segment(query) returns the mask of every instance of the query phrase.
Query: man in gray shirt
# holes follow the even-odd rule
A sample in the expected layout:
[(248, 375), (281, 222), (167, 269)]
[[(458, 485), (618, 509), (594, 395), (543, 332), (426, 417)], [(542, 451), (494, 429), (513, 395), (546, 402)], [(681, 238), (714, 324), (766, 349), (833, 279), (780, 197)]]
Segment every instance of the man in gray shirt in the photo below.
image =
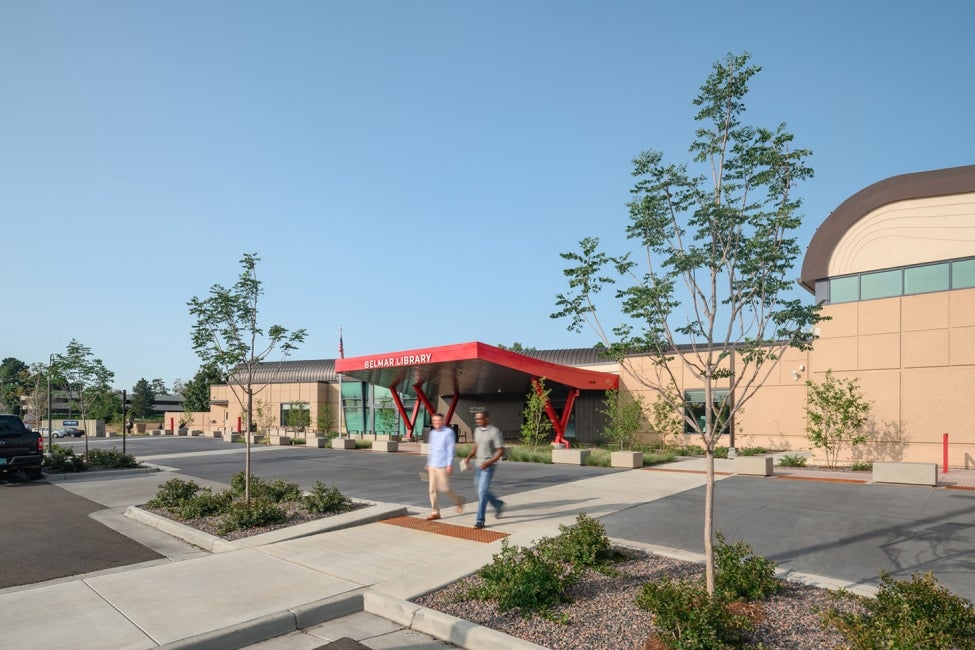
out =
[(475, 459), (474, 470), (474, 479), (478, 500), (478, 504), (475, 527), (479, 529), (485, 526), (486, 507), (488, 502), (496, 509), (496, 517), (500, 518), (505, 504), (490, 492), (490, 485), (496, 464), (501, 458), (504, 452), (504, 444), (502, 434), (498, 428), (490, 424), (488, 411), (480, 411), (475, 414), (474, 446), (466, 460)]

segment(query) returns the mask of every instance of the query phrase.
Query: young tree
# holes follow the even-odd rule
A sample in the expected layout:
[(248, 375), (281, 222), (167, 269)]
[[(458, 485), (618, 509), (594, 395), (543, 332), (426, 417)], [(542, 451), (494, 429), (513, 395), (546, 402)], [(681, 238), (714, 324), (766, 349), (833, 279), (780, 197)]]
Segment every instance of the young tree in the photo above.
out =
[(334, 426), (335, 420), (335, 415), (333, 407), (330, 405), (326, 404), (320, 406), (316, 418), (316, 427), (318, 431), (326, 434), (331, 432)]
[(254, 384), (254, 375), (260, 363), (278, 348), (283, 360), (305, 339), (306, 333), (303, 328), (290, 332), (281, 325), (271, 325), (266, 330), (259, 324), (259, 298), (263, 294), (262, 283), (257, 277), (256, 266), (260, 259), (256, 253), (245, 253), (240, 261), (242, 272), (233, 287), (228, 288), (218, 284), (212, 285), (208, 298), (193, 297), (188, 303), (190, 314), (196, 318), (192, 331), (192, 340), (194, 349), (204, 364), (212, 364), (225, 377), (238, 402), (243, 408), (247, 426), (245, 440), (245, 501), (250, 503), (251, 451), (251, 425), (253, 421), (255, 395), (265, 387), (257, 388)]
[(310, 424), (310, 418), (309, 403), (306, 401), (293, 401), (288, 404), (289, 408), (285, 412), (285, 421), (286, 431), (289, 427), (295, 432), (297, 432)]
[(217, 367), (211, 364), (206, 364), (201, 367), (193, 378), (183, 386), (183, 395), (184, 399), (183, 406), (185, 412), (205, 412), (210, 410), (211, 393), (210, 389), (213, 384), (226, 384), (226, 378)]
[[(79, 411), (82, 420), (88, 419), (93, 409), (104, 401), (106, 394), (111, 393), (110, 383), (114, 378), (114, 373), (105, 368), (102, 360), (94, 357), (91, 349), (72, 338), (67, 346), (64, 354), (55, 354), (53, 372), (60, 378), (69, 402)], [(88, 436), (85, 435), (85, 454), (88, 454)], [(104, 411), (98, 414), (104, 416)]]
[(140, 378), (132, 389), (132, 392), (129, 404), (129, 408), (133, 417), (141, 418), (145, 418), (152, 414), (156, 397), (156, 393), (151, 384), (144, 378)]
[(607, 391), (600, 412), (607, 417), (607, 423), (602, 434), (622, 450), (633, 445), (636, 440), (636, 434), (647, 425), (644, 413), (645, 404), (642, 397), (616, 390)]
[[(717, 61), (695, 100), (698, 127), (690, 147), (694, 162), (703, 166), (703, 173), (691, 174), (687, 164), (665, 163), (662, 153), (650, 150), (635, 157), (627, 237), (638, 244), (639, 256), (610, 256), (600, 250), (598, 238), (582, 239), (579, 251), (561, 254), (572, 266), (564, 270), (570, 293), (558, 295), (556, 318), (570, 318), (569, 329), (579, 332), (586, 324), (595, 331), (624, 370), (683, 414), (688, 426), (700, 436), (706, 451), (707, 475), (704, 526), (707, 591), (714, 592), (713, 510), (714, 496), (714, 449), (725, 429), (715, 415), (725, 411), (730, 417), (745, 404), (765, 382), (785, 348), (809, 349), (812, 341), (812, 326), (820, 320), (818, 308), (793, 298), (790, 270), (801, 252), (793, 233), (802, 221), (794, 187), (814, 172), (804, 163), (810, 152), (792, 145), (793, 136), (783, 124), (771, 129), (742, 124), (749, 81), (761, 68), (750, 66), (748, 53)], [(600, 290), (617, 282), (616, 304), (627, 320), (607, 333), (596, 313)], [(684, 371), (703, 384), (705, 409), (703, 427), (681, 404)], [(636, 351), (650, 360), (646, 366), (629, 355)], [(719, 397), (718, 388), (728, 388), (727, 397)]]
[(521, 428), (521, 436), (522, 444), (529, 446), (536, 450), (541, 441), (545, 439), (552, 431), (552, 425), (545, 411), (545, 406), (552, 390), (545, 387), (545, 379), (541, 378), (533, 383), (533, 388), (526, 394), (526, 405), (523, 412), (523, 422)]
[(824, 450), (828, 467), (835, 469), (840, 452), (844, 445), (856, 446), (867, 439), (862, 431), (872, 406), (861, 393), (857, 379), (834, 378), (831, 371), (827, 371), (823, 382), (818, 384), (807, 380), (807, 436), (813, 445)]
[(32, 414), (38, 426), (42, 426), (42, 422), (48, 417), (48, 378), (49, 370), (46, 364), (40, 363), (33, 363), (28, 369), (21, 371), (21, 383), (23, 387), (23, 394), (28, 413)]
[(647, 425), (649, 434), (657, 439), (659, 447), (663, 449), (669, 441), (681, 433), (684, 425), (683, 408), (676, 408), (674, 404), (681, 404), (679, 393), (671, 389), (671, 395), (666, 399), (655, 399), (650, 407), (650, 414)]

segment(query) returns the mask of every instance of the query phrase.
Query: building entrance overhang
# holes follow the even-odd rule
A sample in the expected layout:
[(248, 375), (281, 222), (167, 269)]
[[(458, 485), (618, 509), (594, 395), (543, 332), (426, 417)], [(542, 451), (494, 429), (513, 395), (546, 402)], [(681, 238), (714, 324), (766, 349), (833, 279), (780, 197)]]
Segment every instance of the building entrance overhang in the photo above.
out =
[(409, 416), (397, 394), (414, 389), (419, 403), (431, 414), (436, 410), (430, 398), (450, 398), (450, 405), (444, 419), (450, 422), (459, 398), (499, 394), (525, 394), (536, 386), (537, 380), (543, 378), (549, 383), (559, 384), (569, 389), (570, 398), (561, 417), (556, 415), (550, 403), (546, 409), (556, 432), (556, 442), (566, 443), (563, 436), (575, 397), (583, 390), (618, 390), (619, 378), (616, 374), (556, 364), (478, 342), (451, 345), (339, 359), (335, 362), (336, 371), (344, 376), (390, 389), (399, 412), (407, 426), (407, 431), (412, 431), (418, 412), (418, 405)]

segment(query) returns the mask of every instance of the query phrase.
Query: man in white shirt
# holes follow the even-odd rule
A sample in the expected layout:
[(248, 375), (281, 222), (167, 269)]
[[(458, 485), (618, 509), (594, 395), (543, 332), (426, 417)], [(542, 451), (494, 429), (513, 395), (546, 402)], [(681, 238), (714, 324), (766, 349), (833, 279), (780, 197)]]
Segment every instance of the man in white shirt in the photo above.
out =
[(432, 428), (428, 438), (429, 449), (426, 467), (429, 481), (429, 492), (432, 511), (426, 520), (436, 520), (441, 518), (438, 497), (439, 492), (444, 492), (454, 501), (458, 513), (462, 513), (465, 502), (463, 498), (451, 490), (449, 482), (449, 476), (452, 472), (452, 468), (455, 449), (455, 435), (452, 428), (445, 426), (443, 416), (438, 413), (431, 417)]

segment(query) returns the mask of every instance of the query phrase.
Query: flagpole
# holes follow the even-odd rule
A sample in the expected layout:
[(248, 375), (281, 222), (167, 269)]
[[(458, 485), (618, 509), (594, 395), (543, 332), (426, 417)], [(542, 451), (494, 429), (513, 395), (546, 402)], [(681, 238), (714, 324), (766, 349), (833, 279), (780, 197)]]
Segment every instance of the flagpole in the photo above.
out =
[[(341, 437), (344, 431), (344, 437), (348, 437), (348, 433), (345, 429), (344, 420), (345, 420), (344, 415), (343, 383), (343, 375), (337, 372), (339, 381), (339, 387), (338, 404), (340, 420), (339, 425), (339, 432)], [(340, 326), (339, 348), (338, 349), (340, 358), (344, 358), (344, 349), (342, 335), (342, 327)]]

